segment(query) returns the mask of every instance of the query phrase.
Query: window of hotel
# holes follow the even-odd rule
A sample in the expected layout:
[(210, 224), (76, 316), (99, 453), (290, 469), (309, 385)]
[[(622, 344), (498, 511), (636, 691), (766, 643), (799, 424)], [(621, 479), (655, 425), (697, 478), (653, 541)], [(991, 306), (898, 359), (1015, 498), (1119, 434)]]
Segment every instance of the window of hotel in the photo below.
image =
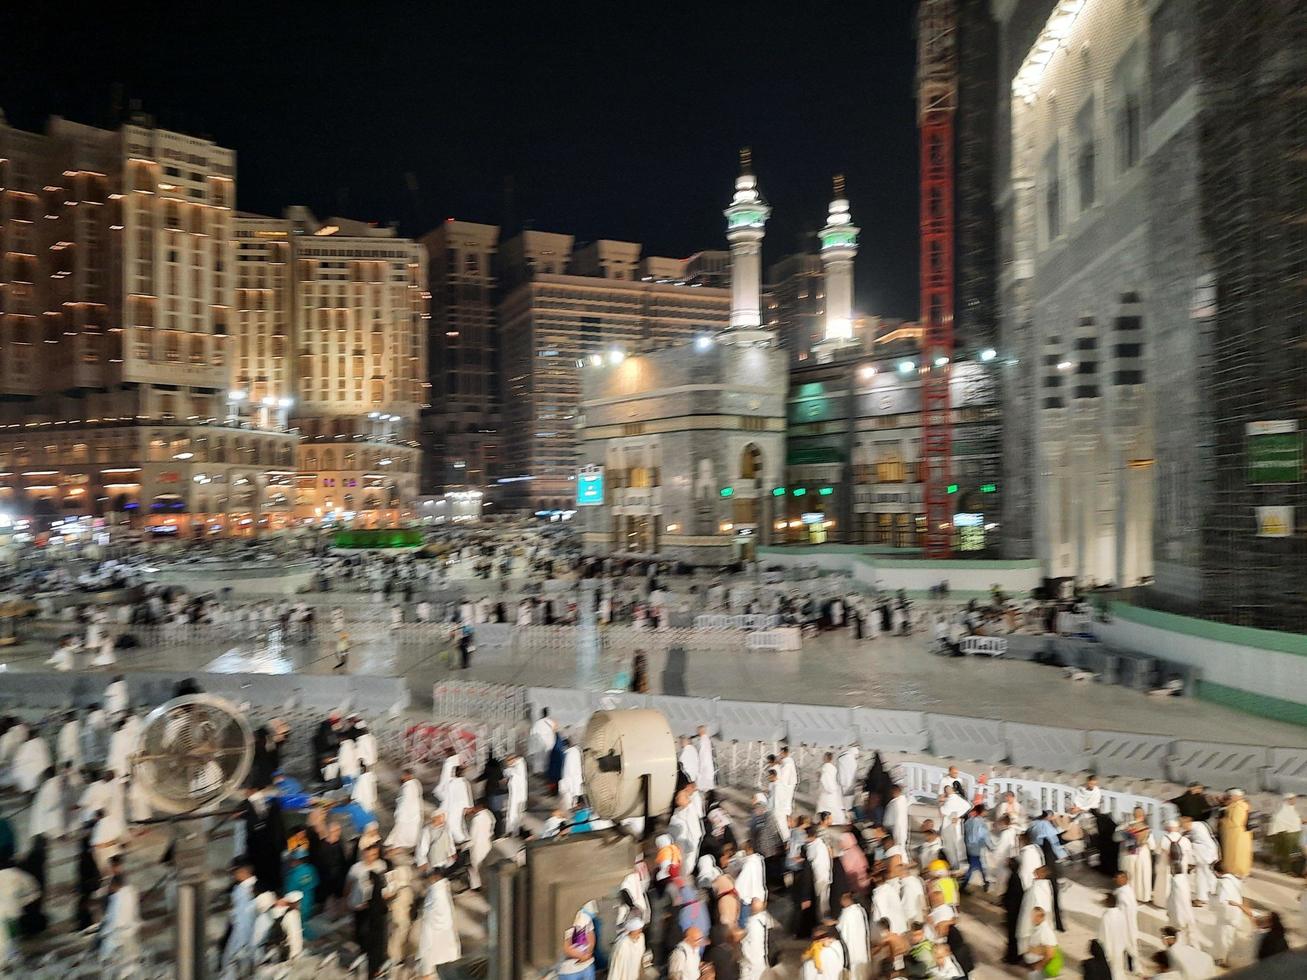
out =
[(1076, 127), (1076, 161), (1078, 200), (1080, 212), (1087, 210), (1096, 203), (1096, 136), (1094, 128), (1094, 101), (1090, 98), (1077, 114)]
[(1043, 206), (1045, 223), (1046, 239), (1050, 243), (1062, 234), (1062, 203), (1060, 146), (1055, 142), (1045, 156), (1042, 172)]

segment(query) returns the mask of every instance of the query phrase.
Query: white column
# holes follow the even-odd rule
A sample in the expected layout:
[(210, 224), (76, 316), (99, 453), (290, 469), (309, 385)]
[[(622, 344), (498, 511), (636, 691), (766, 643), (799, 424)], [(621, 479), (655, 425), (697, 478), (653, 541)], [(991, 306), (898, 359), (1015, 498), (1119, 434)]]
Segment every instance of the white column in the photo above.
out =
[(720, 333), (718, 339), (721, 343), (762, 344), (773, 342), (774, 336), (762, 326), (760, 297), (761, 289), (761, 246), (770, 209), (758, 191), (756, 177), (752, 174), (750, 153), (747, 148), (741, 151), (741, 173), (736, 179), (734, 196), (731, 204), (724, 212), (727, 222), (727, 236), (732, 254), (732, 302), (728, 329)]

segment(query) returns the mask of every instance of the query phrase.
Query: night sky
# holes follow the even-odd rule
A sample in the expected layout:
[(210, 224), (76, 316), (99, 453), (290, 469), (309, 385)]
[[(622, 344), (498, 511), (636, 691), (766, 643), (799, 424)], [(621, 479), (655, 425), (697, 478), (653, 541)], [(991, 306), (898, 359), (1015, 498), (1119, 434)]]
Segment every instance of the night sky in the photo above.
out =
[(55, 11), (34, 3), (0, 13), (0, 105), (12, 125), (39, 130), (50, 113), (108, 126), (134, 101), (163, 126), (212, 138), (237, 152), (239, 208), (278, 215), (287, 204), (379, 222), (397, 221), (403, 234), (421, 235), (446, 216), (642, 242), (647, 254), (683, 256), (703, 248), (725, 248), (723, 210), (729, 200), (739, 145), (751, 144), (762, 191), (774, 208), (765, 247), (768, 264), (795, 250), (801, 234), (824, 223), (832, 173), (843, 172), (863, 243), (857, 262), (858, 305), (866, 312), (915, 318), (917, 308), (913, 2), (900, 0), (752, 4), (738, 3), (562, 4), (320, 2), (216, 5), (113, 3)]

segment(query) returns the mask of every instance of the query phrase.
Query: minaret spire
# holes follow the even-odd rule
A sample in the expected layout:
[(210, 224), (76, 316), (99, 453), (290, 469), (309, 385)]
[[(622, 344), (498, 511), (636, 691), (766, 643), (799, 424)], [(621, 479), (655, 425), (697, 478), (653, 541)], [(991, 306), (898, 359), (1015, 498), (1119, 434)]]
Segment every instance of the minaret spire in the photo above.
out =
[(740, 173), (735, 182), (735, 191), (731, 204), (724, 212), (727, 222), (727, 236), (732, 252), (732, 301), (729, 325), (718, 337), (720, 342), (738, 344), (765, 344), (774, 341), (773, 333), (763, 328), (761, 320), (761, 244), (770, 209), (757, 189), (757, 181), (752, 171), (751, 149), (743, 146), (740, 150)]
[(857, 236), (860, 229), (853, 225), (845, 192), (844, 175), (836, 174), (833, 180), (833, 194), (826, 225), (819, 234), (821, 256), (824, 268), (826, 315), (825, 338), (817, 347), (818, 359), (827, 360), (834, 356), (836, 351), (854, 344), (852, 325), (853, 263), (857, 251)]

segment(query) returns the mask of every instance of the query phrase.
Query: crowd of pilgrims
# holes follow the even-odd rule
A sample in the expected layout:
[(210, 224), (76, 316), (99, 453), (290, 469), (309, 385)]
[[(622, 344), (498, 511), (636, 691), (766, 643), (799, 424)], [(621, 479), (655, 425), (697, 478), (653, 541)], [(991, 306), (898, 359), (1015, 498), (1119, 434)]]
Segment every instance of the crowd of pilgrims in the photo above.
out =
[[(910, 801), (876, 752), (865, 772), (857, 745), (825, 754), (813, 780), (815, 806), (805, 814), (795, 803), (801, 775), (787, 746), (769, 758), (745, 815), (733, 811), (718, 785), (712, 738), (702, 729), (680, 745), (676, 791), (670, 813), (647, 828), (642, 818), (623, 821), (625, 830), (649, 842), (616, 896), (594, 896), (562, 938), (561, 977), (637, 980), (649, 964), (671, 980), (758, 980), (797, 939), (804, 980), (967, 977), (976, 963), (960, 898), (978, 883), (1006, 910), (1007, 959), (1030, 976), (1057, 976), (1072, 951), (1062, 949), (1061, 879), (1069, 861), (1088, 861), (1104, 879), (1103, 912), (1082, 969), (1086, 977), (1204, 978), (1228, 961), (1247, 920), (1259, 931), (1259, 957), (1286, 944), (1279, 919), (1256, 912), (1242, 894), (1252, 860), (1251, 808), (1237, 789), (1213, 801), (1196, 785), (1172, 802), (1173, 817), (1158, 834), (1141, 809), (1117, 826), (1092, 776), (1077, 790), (1065, 813), (1028, 813), (1011, 793), (995, 799), (985, 783), (950, 769), (941, 779), (931, 816), (917, 822), (909, 814)], [(580, 748), (544, 712), (529, 731), (526, 756), (488, 757), (477, 772), (463, 754), (449, 754), (429, 788), (407, 768), (384, 815), (378, 787), (378, 740), (362, 717), (333, 712), (312, 731), (308, 759), (289, 757), (290, 727), (276, 718), (257, 728), (251, 774), (231, 823), (233, 851), (228, 927), (214, 957), (226, 977), (261, 975), (307, 955), (305, 941), (353, 942), (370, 975), (405, 961), (423, 978), (463, 955), (452, 902), (456, 891), (481, 888), (482, 866), (499, 839), (526, 836), (529, 824), (543, 838), (604, 828), (585, 801)], [(75, 924), (92, 927), (105, 969), (134, 962), (141, 950), (142, 906), (157, 891), (171, 909), (176, 887), (165, 851), (160, 879), (143, 888), (124, 861), (151, 809), (131, 774), (130, 754), (141, 724), (122, 677), (112, 679), (100, 703), (37, 726), (9, 717), (0, 720), (0, 786), (26, 803), (28, 814), (21, 841), (10, 818), (0, 822), (0, 963), (15, 955), (9, 937), (39, 936), (48, 926), (46, 865), (52, 845), (77, 847)], [(1289, 797), (1263, 828), (1278, 857), (1301, 863), (1302, 823)], [(1166, 909), (1165, 948), (1146, 957), (1139, 948), (1138, 908), (1143, 903)], [(528, 819), (528, 764), (555, 805), (543, 824)], [(604, 936), (600, 902), (616, 909), (618, 935)], [(1216, 923), (1199, 925), (1194, 908), (1213, 906)]]
[[(917, 823), (909, 817), (909, 800), (877, 753), (864, 773), (857, 745), (825, 754), (816, 777), (815, 807), (810, 815), (796, 811), (797, 764), (785, 745), (769, 761), (747, 818), (735, 820), (718, 792), (712, 740), (705, 729), (682, 742), (671, 819), (621, 885), (616, 940), (604, 941), (597, 901), (581, 909), (566, 937), (560, 976), (584, 979), (606, 969), (609, 980), (638, 980), (646, 961), (671, 980), (761, 978), (776, 963), (783, 938), (801, 940), (803, 980), (967, 977), (976, 965), (960, 897), (977, 884), (1004, 908), (1006, 933), (1005, 961), (1032, 978), (1059, 976), (1073, 952), (1061, 946), (1063, 874), (1070, 862), (1085, 862), (1103, 884), (1097, 936), (1077, 954), (1085, 978), (1116, 980), (1137, 976), (1202, 980), (1227, 964), (1247, 921), (1257, 930), (1256, 956), (1263, 959), (1287, 948), (1279, 915), (1257, 913), (1243, 895), (1243, 881), (1251, 871), (1252, 841), (1248, 803), (1238, 789), (1212, 801), (1198, 784), (1170, 803), (1175, 815), (1158, 834), (1141, 808), (1118, 826), (1103, 805), (1102, 791), (1093, 775), (1077, 790), (1065, 813), (1027, 813), (1012, 792), (995, 799), (986, 786), (951, 767), (938, 785), (935, 814)], [(529, 757), (559, 801), (544, 833), (594, 826), (582, 797), (580, 753), (545, 713), (531, 731)], [(1289, 796), (1267, 825), (1268, 839), (1276, 848), (1302, 852), (1302, 822)], [(1166, 909), (1161, 949), (1147, 955), (1140, 949), (1139, 904)], [(1211, 904), (1216, 924), (1200, 929), (1194, 910)], [(643, 831), (642, 821), (628, 821), (633, 832)]]

